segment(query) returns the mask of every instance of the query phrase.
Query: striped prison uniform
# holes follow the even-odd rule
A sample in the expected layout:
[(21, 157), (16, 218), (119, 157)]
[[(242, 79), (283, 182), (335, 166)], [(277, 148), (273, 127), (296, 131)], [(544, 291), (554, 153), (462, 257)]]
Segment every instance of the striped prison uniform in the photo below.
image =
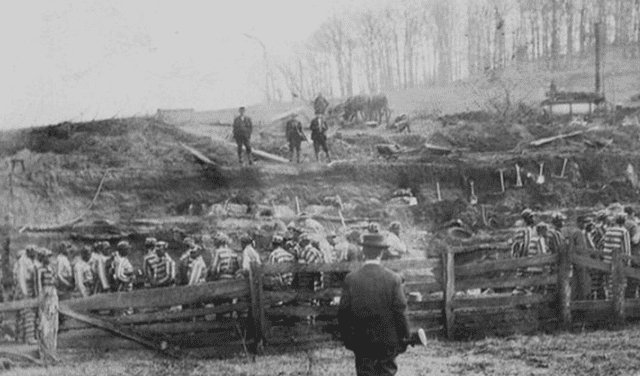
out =
[(195, 285), (200, 284), (206, 282), (206, 265), (202, 257), (200, 255), (194, 259), (190, 257), (188, 258), (187, 277), (187, 285)]
[(238, 254), (228, 247), (224, 246), (219, 248), (214, 251), (214, 255), (212, 259), (210, 271), (211, 277), (213, 280), (224, 279), (232, 279), (238, 277), (238, 273), (240, 270), (240, 262)]
[[(622, 226), (615, 225), (607, 228), (603, 238), (603, 249), (604, 255), (602, 261), (611, 265), (613, 253), (616, 252), (621, 255), (631, 255), (631, 248), (629, 232)], [(601, 273), (602, 278), (598, 282), (600, 290), (604, 290), (604, 295), (605, 299), (610, 299), (612, 291), (612, 281), (608, 273)]]
[[(35, 298), (35, 281), (36, 267), (34, 261), (24, 253), (17, 261), (13, 269), (13, 275), (16, 285), (15, 295), (15, 300), (21, 300)], [(21, 342), (31, 342), (35, 341), (35, 331), (36, 309), (32, 308), (27, 308), (19, 311), (17, 315), (16, 326), (16, 339)]]
[(93, 272), (88, 262), (80, 258), (79, 257), (73, 267), (74, 271), (75, 288), (72, 296), (75, 298), (88, 297), (93, 290), (93, 287), (95, 280)]
[(89, 265), (93, 274), (94, 281), (92, 294), (108, 292), (111, 290), (111, 278), (109, 270), (109, 257), (105, 255), (95, 252), (93, 252), (88, 262)]
[[(269, 256), (268, 262), (269, 264), (288, 263), (295, 263), (295, 257), (290, 253), (286, 251), (281, 247), (278, 247), (273, 250)], [(270, 280), (272, 287), (282, 289), (287, 288), (292, 286), (293, 282), (293, 273), (288, 272), (286, 273), (281, 273), (277, 275), (270, 278)]]
[[(516, 258), (533, 257), (547, 253), (547, 247), (544, 238), (537, 235), (535, 229), (532, 227), (525, 227), (520, 229), (512, 241), (512, 257)], [(524, 268), (518, 268), (516, 274), (520, 277), (527, 277), (540, 274), (544, 271), (543, 267), (528, 267)], [(523, 291), (522, 287), (517, 287), (516, 291)], [(534, 288), (528, 288), (528, 292), (533, 292)]]
[(175, 283), (176, 275), (176, 264), (171, 257), (167, 254), (161, 257), (157, 257), (155, 261), (151, 265), (151, 275), (150, 277), (152, 285), (156, 287), (165, 287), (173, 285)]
[(250, 264), (255, 261), (257, 264), (261, 264), (260, 256), (256, 250), (251, 245), (247, 245), (244, 249), (242, 255), (242, 270), (247, 273), (250, 269)]
[(36, 272), (35, 277), (36, 296), (41, 296), (44, 292), (44, 288), (48, 286), (54, 286), (54, 276), (51, 266), (44, 267), (45, 266), (38, 268)]
[(147, 283), (151, 283), (152, 281), (156, 282), (154, 275), (156, 266), (159, 262), (159, 257), (156, 252), (152, 249), (144, 256), (143, 261), (143, 274), (144, 278)]
[(115, 272), (114, 278), (116, 282), (117, 291), (131, 291), (132, 289), (133, 276), (134, 272), (132, 265), (127, 257), (116, 256), (114, 260)]
[(62, 300), (70, 298), (72, 292), (74, 288), (74, 279), (72, 267), (68, 257), (62, 254), (57, 254), (53, 267), (55, 284), (59, 292), (59, 298)]
[[(319, 290), (322, 286), (322, 274), (318, 272), (300, 272), (297, 276), (297, 286), (303, 289), (314, 291)], [(323, 263), (324, 257), (321, 251), (309, 244), (300, 251), (297, 258), (299, 263), (306, 264), (319, 263)]]

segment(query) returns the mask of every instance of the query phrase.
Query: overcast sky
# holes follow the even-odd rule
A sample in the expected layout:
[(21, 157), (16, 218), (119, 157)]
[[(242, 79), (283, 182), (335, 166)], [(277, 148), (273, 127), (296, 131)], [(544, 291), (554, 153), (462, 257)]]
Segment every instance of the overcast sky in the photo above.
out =
[(193, 108), (203, 110), (232, 107), (261, 101), (264, 69), (260, 45), (242, 35), (246, 33), (259, 37), (274, 55), (286, 52), (291, 44), (303, 40), (335, 10), (355, 6), (353, 1), (333, 0), (269, 0), (185, 1), (113, 0), (105, 1), (83, 0), (48, 0), (38, 1), (11, 2), (0, 14), (0, 37), (3, 50), (0, 62), (0, 129), (57, 123), (65, 120), (76, 121), (154, 113), (157, 108)]

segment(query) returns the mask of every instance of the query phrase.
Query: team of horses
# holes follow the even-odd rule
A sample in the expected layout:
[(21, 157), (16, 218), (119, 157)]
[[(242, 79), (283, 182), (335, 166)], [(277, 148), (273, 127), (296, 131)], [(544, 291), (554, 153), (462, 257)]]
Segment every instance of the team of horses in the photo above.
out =
[(352, 123), (356, 121), (374, 122), (378, 125), (385, 121), (388, 127), (391, 114), (386, 95), (382, 94), (375, 94), (373, 95), (357, 95), (347, 98), (347, 100), (332, 107), (329, 107), (328, 112), (329, 116), (339, 117), (345, 123)]

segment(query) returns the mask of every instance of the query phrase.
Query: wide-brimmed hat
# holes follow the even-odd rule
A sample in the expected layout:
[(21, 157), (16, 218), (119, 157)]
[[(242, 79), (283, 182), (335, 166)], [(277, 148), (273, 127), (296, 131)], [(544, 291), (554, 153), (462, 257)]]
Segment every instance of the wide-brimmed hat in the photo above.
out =
[(533, 216), (533, 211), (531, 209), (527, 208), (521, 212), (521, 217), (524, 218), (532, 218)]
[(385, 236), (381, 234), (371, 233), (373, 234), (364, 234), (362, 238), (360, 245), (364, 247), (375, 248), (388, 248), (388, 244), (387, 244)]

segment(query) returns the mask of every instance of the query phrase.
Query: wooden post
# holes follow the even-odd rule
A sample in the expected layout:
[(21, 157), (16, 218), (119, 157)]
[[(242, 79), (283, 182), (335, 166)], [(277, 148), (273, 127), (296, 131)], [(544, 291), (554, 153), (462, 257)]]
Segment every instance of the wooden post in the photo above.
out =
[(39, 298), (38, 319), (38, 336), (39, 354), (40, 358), (45, 365), (54, 364), (58, 362), (56, 354), (57, 350), (58, 320), (58, 296), (55, 286), (51, 285), (45, 285)]
[(249, 275), (250, 283), (251, 305), (251, 314), (252, 332), (254, 343), (254, 352), (258, 354), (262, 352), (264, 345), (264, 309), (263, 304), (264, 300), (263, 295), (263, 283), (262, 278), (263, 274), (260, 265), (256, 262), (252, 262), (250, 266), (250, 271)]
[(594, 26), (595, 42), (595, 93), (601, 94), (603, 90), (602, 62), (603, 44), (603, 36), (601, 31), (602, 29), (600, 22), (596, 22)]
[(624, 325), (626, 317), (625, 316), (625, 299), (626, 277), (624, 271), (624, 262), (622, 256), (615, 250), (612, 255), (611, 273), (612, 289), (611, 287), (612, 297), (612, 302), (614, 325), (619, 327)]
[(443, 264), (443, 273), (444, 295), (443, 314), (445, 321), (446, 338), (452, 341), (454, 337), (455, 315), (453, 307), (453, 303), (455, 292), (454, 254), (452, 250), (447, 247), (443, 252), (442, 256)]
[(564, 246), (565, 247), (560, 247), (560, 251), (558, 255), (557, 294), (558, 312), (560, 320), (560, 327), (564, 330), (570, 330), (572, 321), (571, 308), (571, 297), (572, 293), (571, 284), (571, 275), (572, 267), (570, 259), (570, 253), (568, 247)]

